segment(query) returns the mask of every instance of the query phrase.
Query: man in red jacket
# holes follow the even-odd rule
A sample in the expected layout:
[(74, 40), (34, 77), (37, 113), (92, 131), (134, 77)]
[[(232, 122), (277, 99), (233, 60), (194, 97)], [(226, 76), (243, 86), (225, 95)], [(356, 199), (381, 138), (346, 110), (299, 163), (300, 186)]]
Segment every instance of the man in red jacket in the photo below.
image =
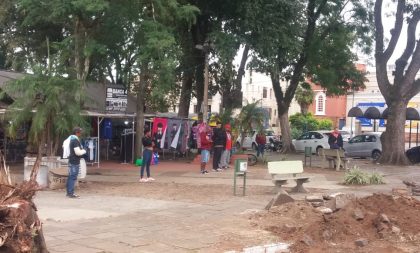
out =
[(263, 131), (262, 130), (257, 134), (256, 138), (257, 148), (257, 156), (258, 158), (261, 153), (262, 158), (264, 155), (264, 151), (266, 143), (266, 137)]
[(201, 154), (201, 165), (200, 170), (201, 168), (201, 174), (208, 174), (208, 172), (206, 169), (206, 164), (208, 163), (210, 156), (210, 152), (212, 145), (212, 141), (211, 134), (212, 130), (211, 127), (207, 126), (206, 127), (204, 132), (203, 130), (200, 134)]

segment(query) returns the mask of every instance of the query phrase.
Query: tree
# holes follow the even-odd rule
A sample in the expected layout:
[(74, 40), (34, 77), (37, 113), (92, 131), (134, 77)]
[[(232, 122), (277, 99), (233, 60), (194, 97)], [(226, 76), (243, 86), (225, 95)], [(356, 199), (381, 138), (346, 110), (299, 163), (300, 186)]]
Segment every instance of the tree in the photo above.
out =
[(81, 115), (81, 106), (85, 100), (84, 92), (80, 87), (79, 81), (54, 76), (38, 70), (35, 74), (26, 76), (21, 79), (15, 80), (6, 84), (3, 88), (3, 97), (7, 95), (12, 96), (13, 102), (9, 107), (5, 117), (10, 121), (9, 130), (10, 136), (14, 137), (23, 124), (30, 123), (30, 128), (28, 134), (28, 139), (29, 143), (38, 147), (38, 157), (43, 154), (54, 155), (57, 149), (60, 138), (69, 133), (74, 125), (87, 126), (85, 119)]
[(245, 105), (241, 110), (236, 120), (236, 126), (241, 136), (241, 144), (240, 142), (241, 148), (245, 139), (244, 136), (254, 130), (260, 131), (263, 127), (263, 124), (266, 118), (266, 115), (263, 109), (259, 107), (260, 101), (256, 101), (256, 102)]
[[(327, 89), (330, 93), (343, 94), (350, 88), (348, 80), (352, 80), (352, 85), (356, 87), (363, 85), (363, 74), (356, 70), (354, 64), (355, 56), (351, 51), (351, 46), (359, 41), (358, 34), (369, 26), (369, 17), (365, 7), (357, 1), (331, 0), (310, 0), (306, 1), (251, 1), (247, 8), (249, 15), (246, 22), (252, 35), (249, 42), (254, 53), (251, 66), (256, 70), (268, 74), (271, 78), (277, 104), (283, 141), (282, 153), (294, 151), (288, 117), (288, 109), (298, 86), (305, 78), (309, 78)], [(284, 89), (280, 84), (282, 80), (287, 82), (288, 86)], [(352, 6), (349, 11), (349, 2)], [(347, 17), (345, 13), (351, 13)]]
[(312, 89), (307, 87), (303, 87), (303, 84), (296, 89), (295, 98), (301, 108), (301, 113), (303, 114), (307, 114), (308, 112), (309, 107), (313, 102), (315, 93), (314, 95), (314, 93)]
[[(397, 9), (395, 15), (395, 23), (393, 29), (390, 30), (390, 38), (387, 46), (385, 46), (386, 37), (382, 23), (383, 7), (383, 0), (377, 0), (375, 4), (375, 31), (376, 49), (375, 53), (376, 67), (376, 75), (379, 88), (386, 101), (389, 111), (386, 130), (381, 137), (383, 153), (379, 161), (380, 163), (406, 165), (410, 163), (405, 155), (405, 118), (407, 105), (411, 98), (420, 92), (420, 78), (416, 78), (420, 68), (420, 40), (416, 39), (416, 29), (420, 20), (420, 5), (414, 2), (410, 3), (404, 0), (398, 0)], [(393, 83), (389, 80), (387, 66), (390, 59), (395, 50), (401, 34), (403, 27), (404, 20), (407, 20), (407, 41), (404, 52), (395, 62), (394, 78)]]

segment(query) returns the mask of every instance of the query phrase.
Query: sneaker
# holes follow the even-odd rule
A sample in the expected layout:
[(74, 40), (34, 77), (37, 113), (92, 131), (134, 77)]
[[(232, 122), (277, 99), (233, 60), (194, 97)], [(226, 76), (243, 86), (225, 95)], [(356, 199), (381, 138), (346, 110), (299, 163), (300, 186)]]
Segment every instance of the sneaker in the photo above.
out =
[(65, 195), (69, 198), (80, 198), (80, 196), (75, 194), (72, 194), (68, 195), (70, 194)]
[(147, 182), (147, 179), (143, 178), (142, 178), (138, 181), (142, 183)]
[(224, 171), (220, 168), (216, 168), (218, 169), (213, 169), (214, 172), (219, 172)]
[(145, 180), (148, 182), (149, 181), (155, 181), (155, 179), (151, 177), (149, 177)]
[(202, 171), (201, 170), (201, 174), (208, 174), (210, 173), (206, 170)]

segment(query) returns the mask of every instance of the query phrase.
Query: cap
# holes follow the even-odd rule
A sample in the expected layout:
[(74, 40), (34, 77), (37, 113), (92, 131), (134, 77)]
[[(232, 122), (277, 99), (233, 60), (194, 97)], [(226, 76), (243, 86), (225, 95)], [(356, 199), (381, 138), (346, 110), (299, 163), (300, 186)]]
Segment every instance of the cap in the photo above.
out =
[(231, 128), (230, 124), (227, 124), (223, 127), (227, 130), (230, 130)]

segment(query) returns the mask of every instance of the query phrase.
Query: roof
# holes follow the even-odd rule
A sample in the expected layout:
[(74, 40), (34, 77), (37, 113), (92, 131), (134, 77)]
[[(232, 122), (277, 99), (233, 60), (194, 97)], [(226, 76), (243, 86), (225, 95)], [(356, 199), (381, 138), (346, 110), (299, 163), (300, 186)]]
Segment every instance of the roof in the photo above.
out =
[[(136, 112), (136, 98), (131, 94), (127, 94), (127, 108), (125, 112), (111, 112), (105, 110), (106, 90), (107, 86), (113, 86), (103, 83), (91, 82), (87, 82), (85, 87), (87, 95), (91, 99), (86, 101), (84, 107), (86, 115), (92, 116), (115, 117), (134, 117)], [(7, 82), (12, 80), (16, 80), (23, 77), (25, 74), (17, 72), (12, 71), (0, 70), (0, 88), (4, 87)]]

